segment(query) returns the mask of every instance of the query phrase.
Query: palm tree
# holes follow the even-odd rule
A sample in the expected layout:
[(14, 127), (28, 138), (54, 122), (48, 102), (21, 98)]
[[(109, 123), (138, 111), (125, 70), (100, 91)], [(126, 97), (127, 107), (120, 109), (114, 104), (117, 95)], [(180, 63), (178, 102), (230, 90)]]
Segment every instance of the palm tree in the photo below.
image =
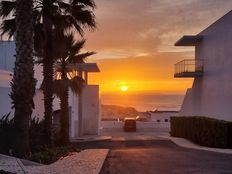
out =
[(55, 63), (57, 68), (56, 67), (57, 78), (54, 82), (55, 84), (54, 86), (55, 92), (60, 99), (61, 116), (60, 121), (60, 133), (61, 141), (62, 145), (66, 145), (69, 141), (69, 105), (68, 101), (69, 93), (69, 87), (75, 94), (80, 94), (84, 81), (83, 79), (70, 69), (70, 65), (74, 67), (76, 63), (84, 63), (84, 61), (87, 57), (92, 55), (96, 52), (92, 52), (80, 53), (80, 50), (84, 47), (85, 41), (85, 40), (80, 41), (76, 42), (74, 39), (74, 35), (73, 34), (69, 34), (63, 37), (63, 41), (57, 43), (64, 43), (63, 48), (63, 49), (58, 46), (57, 47), (59, 51), (58, 53), (59, 57), (56, 61)]
[(15, 140), (14, 151), (15, 155), (21, 157), (25, 155), (29, 152), (29, 122), (31, 115), (33, 107), (33, 98), (35, 91), (35, 86), (36, 82), (34, 78), (34, 73), (33, 50), (33, 27), (32, 10), (33, 4), (32, 0), (17, 0), (15, 5), (16, 9), (16, 17), (15, 21), (16, 31), (16, 58), (13, 79), (11, 84), (12, 88), (11, 96), (13, 105), (15, 109), (14, 119), (15, 133)]
[[(83, 33), (83, 27), (87, 27), (93, 30), (96, 26), (95, 17), (92, 11), (95, 7), (95, 4), (93, 0), (70, 0), (68, 3), (64, 0), (34, 0), (33, 16), (34, 18), (34, 40), (35, 46), (34, 48), (38, 55), (42, 55), (42, 59), (44, 82), (44, 99), (45, 111), (44, 115), (45, 119), (45, 140), (47, 145), (50, 146), (52, 142), (51, 136), (52, 116), (53, 86), (53, 71), (54, 57), (52, 53), (55, 48), (53, 41), (54, 36), (64, 35), (62, 33), (72, 30), (76, 30), (82, 37)], [(2, 34), (6, 33), (11, 37), (15, 32), (15, 19), (14, 17), (15, 1), (12, 2), (8, 1), (2, 1), (1, 6), (0, 15), (4, 20), (2, 24)], [(7, 18), (13, 13), (12, 18)]]

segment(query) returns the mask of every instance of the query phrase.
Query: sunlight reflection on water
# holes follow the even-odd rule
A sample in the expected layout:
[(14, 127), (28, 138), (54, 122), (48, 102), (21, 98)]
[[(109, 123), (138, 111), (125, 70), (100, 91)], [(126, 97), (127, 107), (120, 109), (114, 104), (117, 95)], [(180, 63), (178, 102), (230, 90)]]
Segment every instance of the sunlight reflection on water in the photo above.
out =
[(152, 94), (129, 94), (125, 95), (109, 94), (102, 94), (101, 96), (101, 100), (102, 104), (111, 105), (116, 105), (128, 107), (133, 107), (140, 111), (157, 110), (155, 109), (162, 110), (172, 110), (179, 111), (184, 98), (184, 95), (172, 95)]

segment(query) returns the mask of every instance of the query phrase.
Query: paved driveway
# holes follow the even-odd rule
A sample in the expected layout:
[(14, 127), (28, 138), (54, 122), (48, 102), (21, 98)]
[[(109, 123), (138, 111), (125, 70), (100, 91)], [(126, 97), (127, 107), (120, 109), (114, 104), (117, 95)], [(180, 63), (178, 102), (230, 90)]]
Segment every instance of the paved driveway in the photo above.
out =
[(149, 140), (147, 141), (119, 141), (93, 142), (85, 144), (86, 145), (82, 144), (82, 147), (93, 148), (109, 148), (111, 149), (105, 162), (104, 163), (102, 170), (100, 174), (173, 174), (196, 174), (200, 173), (207, 174), (232, 174), (232, 155), (228, 155), (219, 153), (188, 149), (180, 147), (176, 145), (172, 142), (168, 140)]

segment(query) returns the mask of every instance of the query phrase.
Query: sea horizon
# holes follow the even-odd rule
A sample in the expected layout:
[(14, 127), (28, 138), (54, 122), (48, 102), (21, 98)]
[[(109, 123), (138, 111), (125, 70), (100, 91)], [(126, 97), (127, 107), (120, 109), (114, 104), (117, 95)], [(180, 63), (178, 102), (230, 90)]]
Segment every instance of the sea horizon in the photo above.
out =
[(143, 112), (148, 111), (153, 111), (157, 110), (164, 111), (179, 111), (181, 107), (184, 98), (184, 94), (158, 94), (138, 93), (132, 93), (130, 94), (101, 94), (101, 104), (108, 105), (115, 105), (125, 107), (132, 107), (139, 111)]

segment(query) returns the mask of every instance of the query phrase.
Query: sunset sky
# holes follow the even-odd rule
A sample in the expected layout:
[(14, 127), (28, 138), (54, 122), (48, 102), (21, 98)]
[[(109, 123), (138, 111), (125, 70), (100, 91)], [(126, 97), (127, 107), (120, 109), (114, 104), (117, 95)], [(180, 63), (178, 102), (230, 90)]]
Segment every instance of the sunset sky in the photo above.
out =
[(98, 28), (95, 32), (86, 34), (88, 40), (85, 49), (89, 51), (95, 51), (98, 53), (87, 61), (92, 62), (97, 62), (102, 73), (90, 75), (90, 82), (100, 84), (101, 93), (119, 92), (123, 85), (128, 87), (128, 92), (159, 93), (165, 93), (184, 94), (185, 90), (192, 85), (192, 79), (173, 79), (174, 69), (174, 64), (183, 59), (194, 58), (193, 48), (173, 47), (174, 43), (182, 36), (188, 34), (196, 34), (198, 33), (226, 13), (230, 11), (232, 4), (231, 0), (164, 0), (129, 0), (131, 1), (119, 0), (115, 1), (111, 0), (96, 0), (97, 8), (95, 12), (97, 18)]

